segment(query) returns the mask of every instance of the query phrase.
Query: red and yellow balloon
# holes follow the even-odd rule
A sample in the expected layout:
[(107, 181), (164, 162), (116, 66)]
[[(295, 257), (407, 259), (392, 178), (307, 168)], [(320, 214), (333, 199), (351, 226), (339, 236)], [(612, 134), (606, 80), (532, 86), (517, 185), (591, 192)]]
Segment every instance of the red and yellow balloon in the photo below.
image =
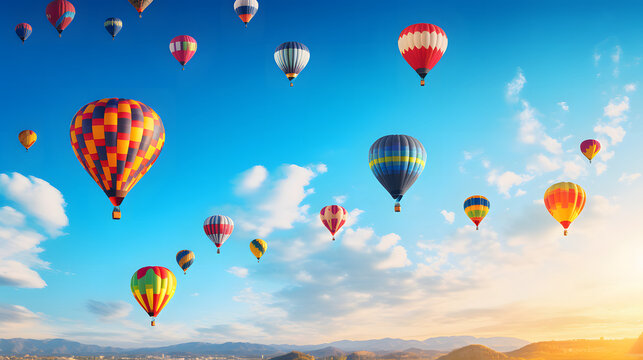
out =
[(576, 184), (569, 182), (560, 182), (549, 187), (546, 191), (544, 197), (544, 202), (547, 209), (554, 219), (560, 223), (564, 229), (564, 235), (567, 236), (569, 226), (578, 216), (584, 208), (586, 201), (586, 194), (583, 188)]
[(25, 148), (27, 150), (36, 142), (37, 138), (37, 134), (32, 130), (24, 130), (19, 133), (18, 137), (20, 142)]
[(325, 207), (321, 209), (320, 214), (320, 219), (324, 225), (330, 232), (332, 236), (332, 240), (335, 240), (335, 235), (338, 230), (346, 223), (348, 216), (346, 209), (341, 206), (337, 205), (331, 205)]

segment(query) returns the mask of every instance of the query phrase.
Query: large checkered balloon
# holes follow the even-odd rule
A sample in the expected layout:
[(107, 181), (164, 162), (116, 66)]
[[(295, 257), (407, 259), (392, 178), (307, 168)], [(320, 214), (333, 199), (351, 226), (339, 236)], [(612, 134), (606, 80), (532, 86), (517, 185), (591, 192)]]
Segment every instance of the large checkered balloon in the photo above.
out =
[(110, 98), (92, 102), (82, 107), (76, 114), (70, 125), (70, 137), (73, 150), (80, 163), (108, 197), (114, 206), (113, 219), (120, 219), (119, 206), (127, 194), (157, 160), (165, 141), (165, 131), (160, 117), (149, 107), (138, 101), (126, 99)]

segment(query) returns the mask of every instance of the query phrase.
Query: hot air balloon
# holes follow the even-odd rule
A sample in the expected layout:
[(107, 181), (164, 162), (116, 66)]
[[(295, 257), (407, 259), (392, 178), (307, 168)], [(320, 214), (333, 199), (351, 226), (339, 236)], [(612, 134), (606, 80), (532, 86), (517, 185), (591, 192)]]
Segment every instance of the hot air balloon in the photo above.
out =
[(189, 250), (180, 250), (176, 255), (176, 260), (179, 266), (181, 267), (185, 274), (188, 268), (192, 265), (194, 261), (194, 257), (195, 257), (193, 252)]
[(184, 65), (192, 58), (195, 53), (197, 49), (197, 43), (195, 39), (190, 36), (186, 35), (181, 35), (173, 38), (169, 46), (171, 53), (182, 66), (184, 71)]
[(46, 11), (46, 15), (51, 24), (55, 27), (59, 34), (61, 38), (61, 34), (65, 29), (72, 21), (75, 15), (75, 9), (72, 3), (68, 1), (64, 0), (54, 0), (47, 5)]
[(335, 235), (345, 223), (348, 217), (346, 209), (341, 206), (337, 205), (331, 205), (325, 207), (321, 209), (320, 214), (320, 218), (325, 227), (329, 230), (332, 236), (332, 240), (335, 240)]
[(111, 17), (107, 19), (106, 19), (104, 23), (104, 26), (108, 33), (112, 36), (112, 37), (114, 41), (115, 37), (119, 32), (122, 28), (122, 23), (121, 19), (115, 17)]
[(448, 41), (445, 32), (439, 27), (432, 24), (420, 23), (409, 26), (402, 31), (398, 39), (398, 46), (402, 55), (407, 62), (418, 74), (421, 78), (421, 86), (425, 85), (425, 78), (428, 73), (437, 63), (443, 55), (447, 47)]
[(475, 195), (467, 198), (464, 203), (464, 210), (467, 215), (472, 221), (476, 226), (477, 231), (480, 223), (488, 213), (490, 208), (490, 204), (489, 200), (485, 197), (480, 195)]
[(303, 44), (296, 42), (285, 42), (277, 47), (274, 54), (274, 58), (279, 68), (283, 71), (290, 82), (290, 86), (293, 86), (292, 79), (293, 81), (306, 66), (310, 58), (310, 53), (308, 48)]
[(168, 268), (157, 266), (147, 266), (136, 271), (131, 278), (131, 290), (137, 301), (152, 319), (151, 326), (155, 326), (155, 319), (173, 296), (175, 292), (177, 283), (175, 275)]
[(255, 239), (250, 242), (250, 249), (253, 255), (257, 258), (258, 262), (265, 252), (266, 252), (267, 248), (267, 244), (264, 240), (260, 239)]
[(30, 24), (26, 23), (21, 23), (16, 26), (15, 31), (17, 35), (22, 41), (22, 43), (30, 36), (32, 32), (32, 28)]
[(23, 130), (18, 135), (20, 143), (24, 146), (27, 151), (36, 141), (37, 139), (37, 134), (32, 130)]
[(410, 136), (404, 135), (389, 135), (380, 138), (374, 142), (369, 151), (369, 166), (378, 180), (396, 201), (394, 208), (396, 212), (401, 212), (401, 207), (400, 202), (403, 196), (406, 192), (414, 183), (422, 172), (424, 168), (427, 156), (423, 145), (416, 139)]
[(248, 23), (253, 17), (256, 13), (259, 7), (259, 4), (257, 0), (236, 0), (234, 3), (234, 10), (245, 25), (246, 29)]
[(567, 236), (568, 232), (568, 228), (572, 222), (576, 219), (583, 209), (586, 201), (586, 194), (583, 188), (576, 184), (569, 182), (560, 182), (549, 187), (546, 191), (544, 197), (544, 202), (546, 207), (549, 212), (564, 228), (564, 235)]
[(583, 154), (587, 157), (590, 163), (595, 156), (601, 149), (601, 145), (599, 141), (593, 139), (589, 139), (584, 141), (580, 144), (580, 149)]
[(142, 12), (154, 1), (152, 0), (127, 0), (135, 7), (139, 14), (139, 18), (142, 18)]
[(165, 132), (161, 119), (150, 107), (136, 100), (109, 98), (89, 103), (80, 109), (71, 122), (70, 133), (71, 144), (75, 154), (83, 167), (106, 194), (115, 207), (112, 215), (113, 219), (120, 219), (121, 215), (119, 206), (127, 194), (146, 173), (158, 158), (165, 142)]
[(228, 239), (232, 232), (234, 228), (234, 224), (231, 218), (221, 215), (215, 215), (205, 219), (204, 224), (204, 230), (209, 239), (214, 243), (217, 248), (217, 253), (220, 253), (220, 248), (223, 243)]

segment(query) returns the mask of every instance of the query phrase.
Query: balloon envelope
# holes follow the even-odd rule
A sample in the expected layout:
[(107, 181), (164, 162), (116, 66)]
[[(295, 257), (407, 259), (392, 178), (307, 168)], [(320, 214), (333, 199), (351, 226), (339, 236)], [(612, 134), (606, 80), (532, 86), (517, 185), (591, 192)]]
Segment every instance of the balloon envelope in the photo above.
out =
[(467, 215), (472, 221), (476, 226), (476, 231), (478, 228), (478, 226), (487, 214), (490, 208), (490, 204), (489, 200), (485, 197), (480, 195), (475, 195), (466, 199), (464, 203), (464, 210)]
[[(139, 304), (150, 317), (156, 317), (174, 295), (177, 283), (175, 275), (169, 269), (158, 266), (147, 266), (136, 271), (132, 276), (130, 285), (132, 293)], [(154, 320), (151, 325), (154, 326)]]
[(248, 23), (253, 17), (256, 13), (259, 7), (259, 4), (257, 0), (236, 0), (234, 3), (234, 9), (236, 13), (242, 21), (247, 26)]
[(332, 239), (335, 240), (334, 236), (339, 229), (344, 225), (348, 217), (346, 209), (341, 206), (337, 205), (331, 205), (325, 207), (321, 209), (320, 214), (320, 218), (325, 227), (328, 229), (333, 237)]
[(601, 149), (601, 145), (599, 141), (593, 139), (589, 139), (584, 141), (580, 144), (580, 149), (583, 154), (587, 157), (591, 164), (591, 161), (594, 157)]
[(142, 17), (142, 12), (154, 1), (152, 0), (128, 0), (134, 7), (137, 11), (139, 13), (139, 17)]
[(264, 240), (260, 239), (255, 239), (250, 242), (250, 249), (252, 253), (257, 259), (259, 261), (262, 256), (263, 256), (267, 249), (267, 244)]
[(113, 39), (119, 33), (122, 28), (122, 21), (118, 18), (112, 17), (107, 19), (106, 19), (104, 23), (104, 26), (107, 31), (112, 37)]
[(285, 73), (287, 78), (291, 81), (294, 80), (305, 67), (310, 59), (310, 53), (308, 48), (303, 44), (296, 42), (285, 42), (277, 47), (274, 54), (274, 58), (279, 68)]
[(48, 4), (46, 10), (46, 14), (47, 18), (60, 34), (64, 31), (67, 26), (71, 23), (74, 18), (75, 14), (75, 9), (72, 3), (68, 1), (64, 0), (54, 0)]
[(85, 170), (105, 193), (115, 207), (119, 206), (127, 194), (147, 172), (158, 158), (165, 142), (165, 132), (161, 119), (151, 108), (139, 101), (127, 99), (108, 98), (89, 103), (81, 108), (72, 119), (70, 130), (71, 145), (77, 158)]
[(176, 260), (178, 264), (184, 272), (185, 273), (188, 268), (193, 264), (194, 260), (195, 257), (193, 252), (189, 250), (182, 250), (178, 252), (176, 256)]
[(402, 207), (399, 203), (406, 192), (413, 184), (422, 172), (424, 168), (427, 156), (426, 152), (422, 144), (416, 139), (410, 136), (404, 135), (389, 135), (376, 140), (371, 147), (369, 151), (369, 165), (375, 176), (378, 180), (396, 201), (395, 207), (395, 211), (399, 212)]
[(544, 197), (544, 202), (547, 209), (554, 219), (560, 223), (564, 229), (564, 235), (567, 235), (567, 230), (570, 225), (577, 217), (583, 209), (586, 201), (586, 194), (583, 188), (576, 184), (569, 182), (560, 182), (549, 187), (546, 191)]
[(181, 35), (173, 38), (169, 46), (170, 51), (175, 58), (181, 65), (185, 65), (194, 55), (197, 49), (197, 43), (195, 39), (190, 36), (186, 35)]
[(17, 35), (22, 41), (24, 43), (25, 40), (30, 36), (32, 32), (32, 28), (30, 24), (26, 23), (21, 23), (16, 26), (15, 31)]
[(398, 47), (402, 55), (407, 62), (418, 74), (422, 78), (421, 85), (424, 85), (424, 79), (428, 73), (437, 63), (441, 58), (446, 50), (448, 44), (448, 40), (444, 31), (436, 25), (424, 23), (418, 23), (407, 27), (401, 33), (398, 39)]
[(35, 143), (37, 139), (37, 134), (32, 130), (23, 130), (18, 135), (20, 143), (28, 150)]
[(209, 239), (214, 243), (217, 248), (217, 253), (220, 253), (220, 248), (223, 243), (228, 239), (232, 232), (234, 228), (234, 224), (231, 218), (221, 215), (215, 215), (205, 219), (204, 224), (204, 230)]

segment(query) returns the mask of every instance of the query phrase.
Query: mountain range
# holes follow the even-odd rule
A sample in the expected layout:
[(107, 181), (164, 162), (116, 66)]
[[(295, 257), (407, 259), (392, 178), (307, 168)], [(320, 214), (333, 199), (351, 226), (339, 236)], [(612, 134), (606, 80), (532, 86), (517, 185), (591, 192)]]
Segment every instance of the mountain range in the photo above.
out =
[(231, 342), (216, 344), (201, 342), (184, 343), (162, 347), (138, 348), (131, 349), (82, 344), (77, 342), (60, 339), (37, 340), (31, 339), (0, 339), (0, 355), (130, 355), (153, 354), (183, 354), (206, 355), (232, 355), (244, 357), (274, 356), (283, 354), (294, 350), (311, 354), (317, 357), (336, 356), (358, 351), (368, 351), (379, 354), (403, 351), (413, 349), (417, 351), (430, 350), (445, 352), (472, 344), (481, 344), (498, 351), (508, 351), (515, 350), (530, 343), (517, 338), (504, 337), (478, 338), (470, 336), (433, 337), (423, 341), (388, 338), (360, 341), (353, 341), (347, 340), (315, 345), (267, 345), (238, 342)]

